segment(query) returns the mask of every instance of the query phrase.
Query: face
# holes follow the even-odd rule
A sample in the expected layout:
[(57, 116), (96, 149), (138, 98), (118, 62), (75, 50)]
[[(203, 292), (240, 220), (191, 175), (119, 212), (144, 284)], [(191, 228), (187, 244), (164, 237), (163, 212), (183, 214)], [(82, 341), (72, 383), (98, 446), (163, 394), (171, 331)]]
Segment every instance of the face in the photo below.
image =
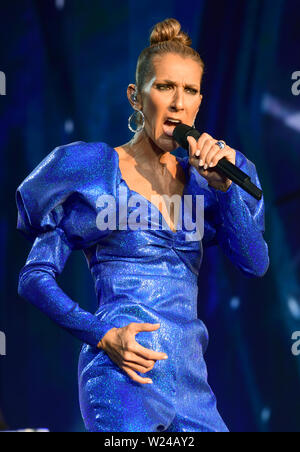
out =
[(200, 93), (200, 87), (202, 75), (202, 69), (199, 63), (190, 58), (184, 58), (179, 55), (170, 53), (153, 59), (154, 76), (145, 85), (142, 92), (140, 105), (145, 117), (145, 127), (143, 133), (147, 135), (158, 147), (167, 152), (177, 149), (178, 145), (172, 137), (173, 131), (177, 124), (171, 120), (177, 120), (188, 125), (192, 126), (194, 122), (202, 100), (202, 96)]

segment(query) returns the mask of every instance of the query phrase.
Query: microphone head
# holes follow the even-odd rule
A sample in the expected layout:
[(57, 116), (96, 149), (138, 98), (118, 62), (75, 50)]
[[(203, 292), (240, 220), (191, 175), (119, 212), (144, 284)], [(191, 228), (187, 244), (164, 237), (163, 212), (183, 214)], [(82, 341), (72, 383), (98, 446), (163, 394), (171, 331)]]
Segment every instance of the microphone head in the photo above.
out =
[(187, 150), (189, 150), (189, 144), (187, 140), (188, 135), (189, 136), (193, 136), (197, 141), (200, 136), (200, 133), (194, 128), (188, 125), (182, 123), (178, 125), (174, 129), (173, 133), (173, 137), (178, 144), (182, 147)]

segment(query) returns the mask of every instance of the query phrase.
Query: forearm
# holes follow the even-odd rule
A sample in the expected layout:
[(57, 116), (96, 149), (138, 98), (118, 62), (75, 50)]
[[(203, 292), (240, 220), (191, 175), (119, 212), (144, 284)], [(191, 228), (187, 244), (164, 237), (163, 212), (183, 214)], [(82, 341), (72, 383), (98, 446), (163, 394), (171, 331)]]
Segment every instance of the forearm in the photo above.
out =
[(80, 340), (93, 346), (96, 346), (105, 334), (115, 326), (106, 322), (102, 322), (93, 314), (80, 308), (79, 305), (66, 295), (64, 291), (59, 287), (56, 281), (54, 268), (49, 265), (40, 265), (37, 266), (33, 265), (28, 265), (23, 268), (20, 273), (18, 288), (18, 294), (38, 308), (57, 324), (69, 332)]
[(263, 234), (258, 219), (261, 221), (262, 215), (260, 211), (263, 207), (263, 200), (259, 201), (252, 200), (256, 203), (255, 214), (252, 214), (249, 208), (243, 198), (241, 189), (234, 182), (225, 193), (218, 190), (214, 190), (219, 204), (219, 212), (221, 223), (217, 228), (217, 237), (220, 245), (231, 260), (236, 265), (248, 276), (261, 277), (265, 274), (269, 266), (268, 247), (263, 237)]

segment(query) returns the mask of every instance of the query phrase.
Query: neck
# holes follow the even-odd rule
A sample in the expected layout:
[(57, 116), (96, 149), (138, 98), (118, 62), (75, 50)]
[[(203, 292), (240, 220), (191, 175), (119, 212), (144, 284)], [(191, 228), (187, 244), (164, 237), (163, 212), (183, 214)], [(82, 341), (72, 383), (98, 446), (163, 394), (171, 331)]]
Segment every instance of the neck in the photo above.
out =
[(176, 159), (169, 151), (165, 151), (158, 147), (146, 134), (143, 129), (143, 131), (136, 133), (134, 136), (124, 147), (127, 153), (133, 157), (135, 161), (142, 165), (146, 164), (149, 165), (155, 169), (157, 168), (166, 167), (167, 164), (175, 161)]

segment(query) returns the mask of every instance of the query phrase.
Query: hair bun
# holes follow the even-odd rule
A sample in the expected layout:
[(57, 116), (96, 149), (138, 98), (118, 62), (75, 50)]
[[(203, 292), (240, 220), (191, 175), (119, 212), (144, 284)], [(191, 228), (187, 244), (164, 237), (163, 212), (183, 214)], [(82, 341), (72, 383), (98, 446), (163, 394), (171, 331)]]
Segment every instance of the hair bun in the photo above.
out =
[(152, 29), (150, 37), (150, 45), (154, 45), (166, 41), (176, 41), (181, 43), (184, 45), (189, 46), (193, 43), (188, 34), (182, 31), (180, 23), (174, 18), (168, 18), (163, 21), (156, 24)]

